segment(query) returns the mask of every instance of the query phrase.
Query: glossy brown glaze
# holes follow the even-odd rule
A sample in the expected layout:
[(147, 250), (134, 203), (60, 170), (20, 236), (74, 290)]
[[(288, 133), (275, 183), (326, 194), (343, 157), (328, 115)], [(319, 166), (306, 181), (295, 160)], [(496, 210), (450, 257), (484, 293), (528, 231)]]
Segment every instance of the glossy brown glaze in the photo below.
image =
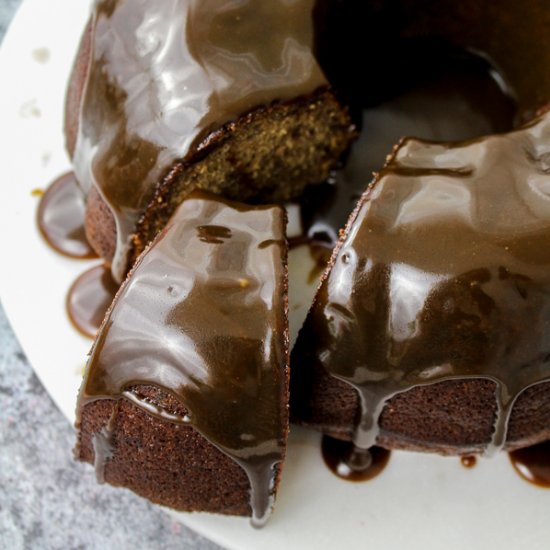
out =
[(61, 254), (74, 258), (85, 259), (96, 257), (85, 236), (84, 223), (85, 197), (75, 178), (73, 173), (66, 173), (51, 183), (41, 198), (37, 214), (37, 221), (40, 232), (51, 247)]
[(492, 440), (485, 445), (487, 455), (503, 447), (506, 440), (507, 422), (515, 400), (529, 386), (550, 379), (550, 174), (549, 164), (550, 120), (546, 115), (525, 128), (511, 133), (455, 144), (435, 144), (407, 138), (395, 151), (393, 158), (364, 195), (350, 221), (295, 348), (295, 364), (305, 361), (319, 365), (333, 376), (355, 387), (360, 397), (361, 409), (355, 432), (355, 445), (364, 449), (374, 445), (378, 434), (378, 419), (388, 399), (413, 387), (455, 378), (487, 378), (497, 383), (497, 413)]
[(550, 440), (543, 443), (514, 451), (509, 454), (513, 467), (520, 475), (524, 479), (540, 487), (546, 488), (550, 488)]
[(313, 41), (312, 0), (256, 2), (204, 0), (166, 0), (155, 2), (105, 0), (96, 3), (92, 20), (93, 34), (92, 59), (84, 92), (79, 129), (74, 157), (75, 171), (85, 190), (95, 185), (113, 212), (117, 230), (117, 248), (113, 262), (113, 272), (119, 280), (124, 274), (129, 241), (139, 214), (151, 199), (154, 187), (176, 161), (191, 157), (209, 133), (253, 108), (311, 93), (327, 83), (311, 51)]
[[(286, 315), (286, 242), (284, 236), (285, 213), (278, 207), (247, 207), (203, 195), (195, 195), (183, 203), (168, 225), (138, 262), (130, 277), (122, 287), (104, 323), (91, 353), (79, 399), (79, 409), (96, 399), (128, 399), (153, 415), (181, 424), (191, 425), (208, 440), (243, 467), (250, 479), (253, 520), (261, 524), (270, 510), (275, 473), (283, 456), (288, 428), (286, 397), (288, 326)], [(138, 385), (153, 385), (174, 395), (189, 413), (180, 417), (163, 410), (140, 396)]]
[(71, 286), (67, 294), (66, 305), (68, 315), (72, 323), (82, 334), (91, 338), (95, 338), (107, 311), (113, 300), (119, 286), (113, 279), (109, 268), (100, 264), (81, 274)]
[(369, 449), (362, 449), (355, 447), (352, 442), (339, 440), (325, 435), (322, 439), (322, 455), (326, 465), (336, 476), (346, 481), (359, 482), (368, 481), (378, 476), (385, 468), (389, 461), (391, 452), (383, 448), (374, 446)]

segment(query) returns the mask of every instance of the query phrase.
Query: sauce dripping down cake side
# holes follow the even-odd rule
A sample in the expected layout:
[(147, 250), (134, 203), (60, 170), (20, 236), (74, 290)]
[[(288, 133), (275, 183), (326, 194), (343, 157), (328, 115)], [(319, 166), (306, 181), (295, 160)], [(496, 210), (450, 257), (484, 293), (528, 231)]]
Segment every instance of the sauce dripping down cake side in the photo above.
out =
[(162, 232), (142, 256), (119, 291), (94, 343), (78, 400), (78, 458), (95, 464), (99, 479), (124, 486), (159, 503), (184, 511), (202, 511), (251, 516), (258, 526), (269, 516), (280, 475), (288, 431), (288, 338), (285, 215), (281, 207), (250, 207), (199, 193), (186, 200)]

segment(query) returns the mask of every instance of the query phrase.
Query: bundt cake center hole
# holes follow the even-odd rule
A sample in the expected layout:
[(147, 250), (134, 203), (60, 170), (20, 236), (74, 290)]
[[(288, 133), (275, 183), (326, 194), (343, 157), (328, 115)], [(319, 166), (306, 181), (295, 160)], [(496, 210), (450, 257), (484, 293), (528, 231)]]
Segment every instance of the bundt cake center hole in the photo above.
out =
[(395, 48), (402, 53), (398, 56), (391, 50), (368, 66), (369, 60), (365, 58), (365, 66), (360, 77), (356, 73), (344, 76), (332, 65), (330, 57), (324, 68), (351, 103), (355, 121), (360, 131), (359, 138), (352, 147), (340, 170), (336, 171), (330, 181), (307, 188), (302, 201), (302, 218), (309, 237), (331, 245), (337, 241), (338, 235), (355, 203), (368, 184), (372, 175), (381, 170), (395, 145), (404, 137), (413, 137), (432, 141), (449, 142), (468, 140), (486, 135), (510, 131), (514, 126), (517, 109), (512, 92), (503, 78), (485, 57), (451, 47), (437, 40), (402, 40)]

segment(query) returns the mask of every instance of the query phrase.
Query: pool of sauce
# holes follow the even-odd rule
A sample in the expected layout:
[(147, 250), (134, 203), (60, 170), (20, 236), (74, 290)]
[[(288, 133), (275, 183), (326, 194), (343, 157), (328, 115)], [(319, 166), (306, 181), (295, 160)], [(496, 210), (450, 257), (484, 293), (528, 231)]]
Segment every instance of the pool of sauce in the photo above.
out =
[(85, 197), (72, 172), (63, 175), (50, 184), (45, 192), (41, 197), (37, 213), (37, 221), (40, 232), (50, 246), (58, 252), (66, 256), (79, 259), (88, 259), (98, 257), (87, 242), (84, 227)]
[(522, 478), (535, 485), (542, 488), (550, 488), (550, 440), (540, 444), (510, 452), (509, 454), (511, 462), (514, 468)]
[(113, 279), (110, 269), (102, 264), (92, 268), (81, 274), (71, 286), (67, 294), (66, 301), (67, 313), (74, 327), (85, 336), (95, 338), (107, 311), (113, 300), (119, 286)]
[(361, 482), (368, 481), (378, 476), (385, 468), (389, 461), (390, 455), (390, 451), (380, 447), (374, 446), (369, 449), (356, 448), (352, 442), (339, 440), (326, 435), (323, 435), (321, 448), (324, 461), (328, 468), (338, 477), (346, 481), (357, 482)]
[[(41, 197), (37, 212), (37, 224), (39, 230), (51, 248), (62, 255), (79, 260), (92, 259), (98, 257), (87, 241), (84, 227), (85, 205), (85, 197), (75, 177), (74, 173), (70, 172), (61, 176), (49, 185)], [(113, 279), (109, 267), (101, 265), (92, 268), (79, 275), (67, 292), (66, 301), (67, 314), (74, 327), (82, 334), (90, 338), (95, 338), (98, 330), (119, 286)]]
[(468, 468), (466, 469), (471, 469), (475, 467), (477, 463), (477, 457), (474, 455), (466, 455), (460, 457), (460, 461), (463, 467)]

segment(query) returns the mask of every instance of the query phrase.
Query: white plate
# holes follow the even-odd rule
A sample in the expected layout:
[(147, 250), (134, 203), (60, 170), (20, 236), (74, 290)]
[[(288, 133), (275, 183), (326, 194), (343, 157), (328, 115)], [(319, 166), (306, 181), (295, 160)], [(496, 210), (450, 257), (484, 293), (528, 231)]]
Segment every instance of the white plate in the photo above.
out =
[[(408, 549), (457, 549), (461, 548), (546, 549), (550, 548), (550, 493), (523, 482), (513, 471), (505, 454), (491, 460), (480, 460), (472, 471), (461, 467), (457, 459), (395, 452), (385, 472), (367, 484), (350, 484), (336, 479), (321, 462), (318, 435), (294, 429), (276, 510), (268, 526), (259, 532), (249, 527), (247, 520), (199, 514), (176, 514), (182, 522), (221, 545), (234, 549), (292, 550), (345, 548)], [(0, 50), (0, 167), (0, 230), (3, 246), (0, 274), (1, 299), (21, 344), (44, 385), (69, 420), (73, 420), (75, 397), (90, 341), (78, 335), (67, 320), (64, 308), (65, 293), (73, 279), (91, 263), (65, 259), (48, 248), (41, 240), (34, 223), (37, 200), (30, 191), (45, 185), (70, 167), (63, 147), (62, 118), (65, 83), (88, 11), (88, 0), (25, 0)]]

